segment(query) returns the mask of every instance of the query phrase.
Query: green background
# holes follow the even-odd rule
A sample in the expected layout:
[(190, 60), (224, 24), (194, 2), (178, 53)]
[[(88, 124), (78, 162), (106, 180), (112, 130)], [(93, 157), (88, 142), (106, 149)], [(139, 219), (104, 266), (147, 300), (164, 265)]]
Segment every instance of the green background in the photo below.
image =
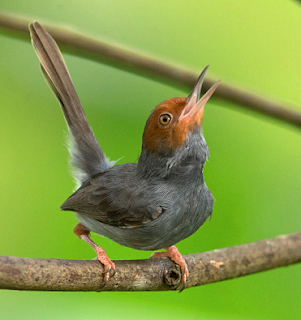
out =
[[(139, 0), (133, 1), (103, 0), (65, 1), (0, 0), (0, 12), (8, 11), (24, 15), (38, 21), (73, 27), (80, 31), (147, 52), (201, 71), (206, 65), (210, 64), (209, 75), (275, 99), (301, 106), (301, 40), (301, 5), (292, 1), (232, 1), (228, 0), (194, 1)], [(72, 192), (74, 185), (69, 173), (65, 143), (66, 126), (58, 104), (42, 77), (34, 51), (29, 43), (0, 35), (0, 233), (0, 255), (43, 258), (92, 259), (95, 255), (91, 249), (73, 235), (72, 230), (77, 221), (72, 213), (59, 211), (59, 206)], [(180, 252), (185, 254), (241, 244), (289, 233), (300, 231), (301, 136), (297, 129), (222, 101), (212, 98), (206, 107), (203, 123), (204, 133), (212, 155), (205, 167), (205, 180), (216, 199), (212, 220), (192, 236), (178, 244)], [(301, 264), (223, 282), (176, 292), (114, 293), (81, 293), (0, 291), (0, 319), (131, 319), (135, 317), (145, 319), (298, 319), (301, 313)], [(174, 96), (184, 96), (188, 93), (123, 71), (69, 55), (64, 55), (72, 78), (91, 125), (106, 154), (112, 159), (122, 158), (119, 163), (136, 161), (139, 155), (143, 127), (150, 112), (159, 102)], [(97, 242), (105, 248), (112, 259), (140, 259), (149, 257), (151, 253), (132, 250), (118, 245), (107, 239), (94, 236)]]

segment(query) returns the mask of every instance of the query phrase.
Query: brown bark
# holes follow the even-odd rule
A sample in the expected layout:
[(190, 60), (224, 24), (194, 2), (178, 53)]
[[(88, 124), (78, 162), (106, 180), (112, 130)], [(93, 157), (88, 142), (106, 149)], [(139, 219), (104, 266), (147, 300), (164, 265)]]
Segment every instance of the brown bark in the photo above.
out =
[[(57, 259), (36, 259), (0, 256), (0, 289), (48, 291), (159, 291), (175, 289), (180, 281), (179, 267), (167, 258), (126, 261), (116, 261), (116, 273), (104, 287), (102, 268), (98, 261), (61, 260)], [(184, 256), (188, 265), (190, 274), (185, 288), (217, 282), (296, 263), (301, 262), (301, 233), (286, 235), (256, 242), (207, 252), (192, 254)]]

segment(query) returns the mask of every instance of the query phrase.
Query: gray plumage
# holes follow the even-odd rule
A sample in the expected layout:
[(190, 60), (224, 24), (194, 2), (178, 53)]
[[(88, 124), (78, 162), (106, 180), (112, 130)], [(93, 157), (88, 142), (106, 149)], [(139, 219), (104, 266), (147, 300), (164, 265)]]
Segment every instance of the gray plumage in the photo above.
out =
[(31, 35), (32, 43), (41, 63), (41, 68), (47, 82), (59, 101), (69, 129), (70, 135), (69, 141), (70, 147), (71, 164), (76, 170), (74, 171), (75, 177), (79, 184), (96, 174), (104, 171), (112, 166), (104, 154), (89, 125), (71, 79), (60, 51), (53, 39), (43, 29), (36, 21), (29, 26)]
[[(89, 230), (109, 238), (122, 245), (141, 250), (153, 250), (170, 247), (194, 233), (212, 214), (213, 202), (213, 197), (204, 181), (203, 172), (203, 167), (209, 154), (208, 148), (199, 125), (195, 125), (187, 134), (184, 142), (174, 150), (168, 149), (157, 152), (143, 146), (138, 164), (130, 163), (113, 166), (105, 156), (89, 126), (66, 67), (58, 48), (53, 40), (41, 27), (38, 23), (34, 22), (30, 27), (33, 44), (41, 63), (43, 72), (50, 86), (56, 95), (61, 105), (72, 139), (72, 147), (70, 151), (72, 165), (76, 167), (79, 173), (76, 177), (82, 186), (63, 203), (61, 210), (76, 211), (78, 220)], [(189, 96), (186, 103), (193, 99), (199, 100), (200, 86), (195, 89), (197, 98)], [(191, 112), (191, 106), (185, 113)], [(206, 98), (206, 102), (214, 90)]]
[[(171, 246), (193, 234), (206, 220), (212, 214), (213, 202), (213, 197), (204, 181), (202, 169), (206, 158), (202, 155), (209, 154), (207, 146), (200, 132), (194, 132), (178, 154), (184, 154), (176, 162), (170, 163), (171, 158), (167, 158), (162, 161), (161, 157), (147, 155), (147, 151), (142, 151), (138, 164), (129, 163), (115, 166), (89, 180), (62, 205), (62, 209), (76, 211), (79, 221), (90, 230), (109, 238), (122, 245), (141, 250), (155, 250)], [(191, 151), (190, 140), (195, 140), (196, 144), (204, 148), (205, 153), (200, 152), (201, 158), (196, 157), (186, 150)], [(153, 169), (151, 177), (144, 168), (149, 166)], [(143, 171), (138, 169), (142, 162)]]

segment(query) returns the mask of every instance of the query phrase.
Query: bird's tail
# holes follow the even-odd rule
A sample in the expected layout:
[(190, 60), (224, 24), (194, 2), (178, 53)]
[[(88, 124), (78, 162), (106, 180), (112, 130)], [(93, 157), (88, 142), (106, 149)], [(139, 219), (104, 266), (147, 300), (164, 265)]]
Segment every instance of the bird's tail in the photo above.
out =
[(55, 94), (60, 103), (62, 110), (70, 132), (70, 149), (71, 163), (75, 168), (74, 176), (78, 183), (80, 184), (87, 179), (96, 174), (107, 170), (111, 165), (103, 152), (92, 131), (89, 125), (78, 97), (61, 53), (57, 45), (50, 35), (44, 30), (38, 22), (33, 22), (29, 27), (33, 46), (40, 61), (43, 73), (50, 87)]

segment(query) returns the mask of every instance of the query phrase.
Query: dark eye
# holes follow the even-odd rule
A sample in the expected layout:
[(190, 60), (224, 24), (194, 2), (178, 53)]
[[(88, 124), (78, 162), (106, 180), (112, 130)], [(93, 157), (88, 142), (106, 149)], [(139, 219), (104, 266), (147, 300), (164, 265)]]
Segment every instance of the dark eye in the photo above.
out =
[(172, 115), (168, 113), (166, 113), (161, 115), (160, 114), (159, 120), (159, 124), (162, 124), (160, 125), (165, 126), (169, 124), (172, 118)]

